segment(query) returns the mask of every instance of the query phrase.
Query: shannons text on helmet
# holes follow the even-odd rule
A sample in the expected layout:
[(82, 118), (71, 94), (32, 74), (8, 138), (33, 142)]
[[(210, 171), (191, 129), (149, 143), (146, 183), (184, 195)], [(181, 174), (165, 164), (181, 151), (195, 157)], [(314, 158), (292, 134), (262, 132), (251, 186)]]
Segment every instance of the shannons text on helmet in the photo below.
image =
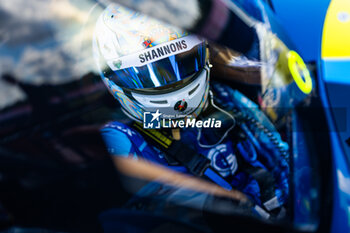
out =
[(156, 48), (152, 49), (151, 50), (140, 54), (139, 57), (141, 63), (143, 63), (147, 61), (150, 61), (156, 58), (159, 58), (166, 55), (179, 51), (181, 51), (188, 48), (186, 47), (188, 47), (185, 40), (181, 40), (173, 43)]

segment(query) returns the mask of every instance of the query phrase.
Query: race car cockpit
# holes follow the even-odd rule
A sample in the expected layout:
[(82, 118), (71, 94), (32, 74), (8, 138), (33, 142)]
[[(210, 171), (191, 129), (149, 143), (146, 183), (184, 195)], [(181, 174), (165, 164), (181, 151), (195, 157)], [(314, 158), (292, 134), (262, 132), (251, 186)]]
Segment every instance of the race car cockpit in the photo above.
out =
[[(182, 0), (178, 1), (91, 1), (35, 1), (31, 3), (18, 0), (24, 11), (18, 12), (15, 2), (0, 3), (1, 18), (6, 19), (1, 25), (0, 48), (0, 232), (248, 232), (329, 232), (331, 224), (329, 213), (332, 209), (332, 157), (327, 115), (322, 104), (316, 63), (305, 63), (275, 15), (271, 1)], [(159, 109), (165, 115), (179, 114), (150, 129), (146, 127), (156, 119)], [(136, 41), (140, 47), (126, 47)], [(343, 109), (339, 109), (338, 114), (345, 117)], [(220, 120), (220, 127), (215, 128), (215, 121)], [(154, 33), (147, 36), (148, 29)]]

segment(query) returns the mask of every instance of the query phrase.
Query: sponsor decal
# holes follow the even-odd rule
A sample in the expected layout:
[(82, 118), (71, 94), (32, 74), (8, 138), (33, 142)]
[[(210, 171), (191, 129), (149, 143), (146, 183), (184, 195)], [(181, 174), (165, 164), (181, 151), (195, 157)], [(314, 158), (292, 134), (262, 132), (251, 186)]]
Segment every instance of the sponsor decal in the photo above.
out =
[(208, 154), (208, 158), (211, 160), (211, 164), (215, 169), (215, 170), (219, 172), (222, 176), (227, 177), (227, 176), (235, 173), (238, 167), (236, 155), (233, 152), (232, 148), (227, 148), (229, 147), (225, 144), (220, 144), (210, 150)]
[(121, 65), (122, 65), (122, 61), (120, 60), (116, 61), (115, 62), (114, 60), (113, 65), (119, 69), (120, 69)]
[(185, 99), (179, 101), (175, 104), (174, 109), (175, 110), (182, 112), (186, 110), (187, 108), (187, 101), (186, 103)]
[(144, 63), (147, 62), (152, 61), (157, 58), (161, 58), (168, 55), (185, 50), (188, 47), (186, 41), (184, 40), (180, 40), (182, 41), (179, 41), (162, 46), (161, 46), (157, 48), (151, 49), (146, 52), (139, 54), (139, 59), (140, 63)]
[(145, 49), (135, 53), (120, 57), (109, 60), (107, 62), (109, 66), (112, 70), (118, 70), (133, 67), (140, 67), (145, 65), (165, 58), (170, 56), (179, 54), (190, 50), (196, 46), (204, 42), (201, 38), (193, 35), (189, 35), (181, 38), (176, 39), (156, 45), (157, 46), (152, 46), (152, 41), (146, 38), (143, 42), (143, 46)]
[(150, 39), (146, 38), (143, 43), (144, 48), (152, 47), (152, 43), (151, 45), (152, 41)]

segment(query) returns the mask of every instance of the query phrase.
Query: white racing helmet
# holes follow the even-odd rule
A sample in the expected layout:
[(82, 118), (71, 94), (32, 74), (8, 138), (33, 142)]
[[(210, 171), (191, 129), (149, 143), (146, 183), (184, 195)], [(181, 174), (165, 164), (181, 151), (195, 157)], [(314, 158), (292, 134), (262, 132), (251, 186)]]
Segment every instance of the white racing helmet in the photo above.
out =
[(93, 48), (94, 56), (104, 82), (112, 94), (120, 103), (124, 112), (134, 120), (142, 121), (144, 112), (154, 112), (158, 110), (162, 113), (161, 118), (175, 119), (190, 115), (196, 117), (202, 110), (207, 100), (209, 88), (209, 67), (207, 46), (204, 40), (194, 35), (190, 35), (179, 29), (129, 9), (116, 4), (111, 4), (105, 9), (97, 20), (93, 42)]

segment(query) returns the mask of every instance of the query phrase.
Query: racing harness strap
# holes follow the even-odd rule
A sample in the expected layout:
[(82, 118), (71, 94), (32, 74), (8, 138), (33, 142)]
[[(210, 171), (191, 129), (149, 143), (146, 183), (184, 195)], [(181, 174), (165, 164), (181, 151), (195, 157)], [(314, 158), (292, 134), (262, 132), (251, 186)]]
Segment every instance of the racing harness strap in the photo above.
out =
[(224, 188), (228, 190), (232, 190), (232, 186), (219, 174), (210, 166), (210, 160), (202, 154), (198, 154), (195, 150), (186, 145), (180, 141), (174, 140), (167, 132), (153, 129), (143, 129), (142, 125), (138, 122), (134, 122), (132, 126), (145, 137), (145, 139), (151, 140), (151, 142), (156, 144), (158, 148), (165, 153), (165, 157), (170, 165), (174, 165), (178, 163), (184, 166), (195, 176), (200, 177), (204, 176), (211, 180), (215, 183)]
[[(228, 190), (232, 190), (232, 185), (223, 177), (210, 165), (211, 161), (205, 156), (199, 153), (181, 141), (174, 140), (170, 134), (165, 131), (153, 129), (144, 129), (141, 123), (133, 122), (132, 127), (142, 134), (146, 140), (153, 144), (155, 144), (160, 150), (164, 152), (167, 162), (171, 165), (175, 165), (180, 164), (187, 168), (192, 175), (199, 177), (205, 177), (220, 186)], [(265, 208), (270, 211), (280, 206), (279, 203), (276, 203), (274, 192), (274, 181), (266, 170), (258, 167), (249, 166), (249, 164), (245, 162), (246, 170), (253, 178), (257, 180), (262, 190), (262, 195), (261, 197)], [(259, 206), (255, 206), (255, 209), (258, 214), (265, 218), (269, 218), (269, 214)]]

